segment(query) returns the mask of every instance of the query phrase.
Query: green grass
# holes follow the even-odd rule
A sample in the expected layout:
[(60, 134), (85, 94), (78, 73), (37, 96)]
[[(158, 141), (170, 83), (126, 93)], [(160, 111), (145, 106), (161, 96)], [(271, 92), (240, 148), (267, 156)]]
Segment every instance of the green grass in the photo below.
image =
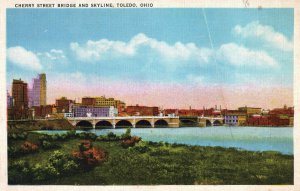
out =
[[(68, 185), (160, 185), (183, 184), (293, 184), (293, 156), (284, 155), (274, 152), (255, 152), (238, 150), (231, 148), (191, 146), (166, 144), (153, 144), (146, 142), (141, 142), (136, 146), (126, 149), (122, 148), (119, 141), (106, 142), (102, 141), (94, 141), (93, 146), (104, 149), (108, 154), (108, 160), (99, 165), (92, 170), (87, 172), (80, 171), (74, 174), (42, 182), (41, 184)], [(27, 160), (31, 166), (37, 163), (45, 164), (54, 150), (47, 150), (40, 149), (37, 153), (30, 154), (13, 159), (9, 158), (9, 163), (20, 160)], [(79, 139), (73, 139), (59, 142), (61, 148), (55, 150), (59, 150), (69, 154), (78, 149)], [(27, 138), (35, 142), (37, 134), (30, 134)], [(148, 148), (145, 150), (140, 148)]]

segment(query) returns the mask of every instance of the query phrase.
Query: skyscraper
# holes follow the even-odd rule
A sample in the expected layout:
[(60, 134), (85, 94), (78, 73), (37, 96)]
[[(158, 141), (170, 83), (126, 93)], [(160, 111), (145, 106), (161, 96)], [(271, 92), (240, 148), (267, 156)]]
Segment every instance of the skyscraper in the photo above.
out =
[(44, 74), (39, 74), (37, 78), (33, 78), (33, 82), (32, 89), (29, 90), (30, 95), (29, 98), (29, 107), (36, 106), (45, 106), (46, 104), (46, 74), (42, 73)]
[(13, 105), (13, 97), (11, 96), (10, 95), (8, 91), (7, 92), (7, 108), (11, 108)]
[(12, 96), (14, 100), (14, 118), (27, 118), (28, 116), (28, 96), (27, 83), (23, 82), (20, 78), (19, 80), (14, 79), (13, 81), (12, 88)]

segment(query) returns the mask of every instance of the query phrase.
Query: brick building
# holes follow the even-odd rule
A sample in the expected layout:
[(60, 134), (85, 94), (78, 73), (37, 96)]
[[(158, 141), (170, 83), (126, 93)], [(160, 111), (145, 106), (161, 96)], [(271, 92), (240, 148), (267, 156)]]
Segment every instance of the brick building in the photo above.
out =
[(20, 79), (18, 80), (14, 79), (13, 81), (12, 88), (12, 96), (14, 103), (13, 107), (9, 110), (9, 115), (7, 116), (11, 119), (24, 119), (28, 118), (28, 90), (27, 83), (26, 83)]
[(63, 97), (61, 98), (56, 100), (56, 105), (55, 103), (56, 108), (56, 112), (59, 113), (67, 113), (72, 111), (72, 104), (76, 103), (75, 102), (75, 101), (65, 98), (67, 97)]
[(135, 106), (127, 106), (125, 110), (126, 113), (131, 116), (158, 116), (159, 114), (159, 109), (158, 107), (154, 107), (142, 106), (137, 105)]

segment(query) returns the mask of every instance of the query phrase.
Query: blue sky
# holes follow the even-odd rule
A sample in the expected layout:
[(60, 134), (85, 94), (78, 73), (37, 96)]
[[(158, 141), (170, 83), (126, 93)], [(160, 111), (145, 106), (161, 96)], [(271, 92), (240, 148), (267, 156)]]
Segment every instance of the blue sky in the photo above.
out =
[[(184, 85), (220, 85), (224, 87), (232, 85), (244, 86), (248, 84), (262, 84), (266, 86), (284, 86), (293, 87), (293, 31), (294, 20), (293, 9), (195, 9), (7, 9), (7, 86), (11, 83), (12, 78), (21, 77), (28, 81), (39, 72), (46, 72), (49, 84), (60, 76), (66, 76), (83, 85), (93, 83), (97, 84), (100, 80), (116, 82), (170, 83), (176, 83)], [(93, 82), (85, 80), (91, 77)], [(205, 22), (204, 11), (207, 20)]]

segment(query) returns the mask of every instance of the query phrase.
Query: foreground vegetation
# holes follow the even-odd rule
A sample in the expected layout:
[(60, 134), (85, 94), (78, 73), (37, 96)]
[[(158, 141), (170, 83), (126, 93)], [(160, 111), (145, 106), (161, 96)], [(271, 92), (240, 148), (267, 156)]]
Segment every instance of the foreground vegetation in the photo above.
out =
[(125, 134), (118, 136), (112, 133), (98, 137), (92, 133), (85, 133), (75, 134), (75, 131), (70, 131), (66, 134), (58, 135), (46, 135), (35, 133), (14, 133), (8, 135), (8, 179), (9, 184), (43, 184), (66, 185), (152, 185), (162, 184), (166, 185), (175, 184), (293, 184), (293, 156), (280, 154), (276, 152), (256, 152), (239, 150), (232, 148), (191, 146), (175, 144), (148, 142), (143, 141), (138, 137), (131, 136), (129, 128)]

